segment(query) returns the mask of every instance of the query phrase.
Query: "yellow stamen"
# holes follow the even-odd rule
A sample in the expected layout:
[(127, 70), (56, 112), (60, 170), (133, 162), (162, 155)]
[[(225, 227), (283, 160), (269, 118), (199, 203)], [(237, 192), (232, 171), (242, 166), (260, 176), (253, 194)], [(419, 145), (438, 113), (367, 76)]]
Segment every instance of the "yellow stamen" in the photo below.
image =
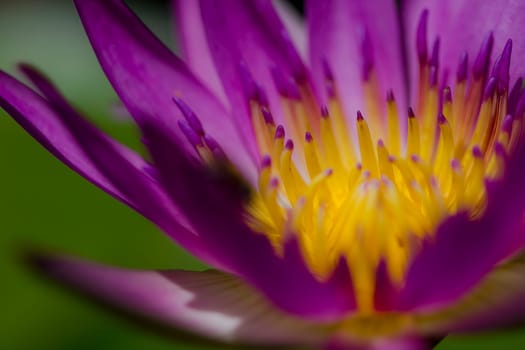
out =
[(361, 160), (364, 167), (370, 171), (373, 177), (378, 177), (379, 173), (378, 165), (376, 159), (370, 131), (366, 122), (360, 112), (358, 112), (357, 119), (357, 130), (360, 152), (361, 150)]
[(414, 115), (411, 111), (409, 111), (408, 120), (408, 133), (407, 155), (410, 156), (418, 153), (420, 148), (420, 139), (419, 124)]

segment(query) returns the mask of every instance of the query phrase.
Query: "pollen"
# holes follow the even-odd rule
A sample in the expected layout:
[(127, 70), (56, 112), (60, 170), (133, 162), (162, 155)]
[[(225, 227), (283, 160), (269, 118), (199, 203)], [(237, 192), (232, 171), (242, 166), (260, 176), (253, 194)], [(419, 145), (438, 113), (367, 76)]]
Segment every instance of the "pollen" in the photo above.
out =
[[(429, 54), (426, 39), (426, 12), (421, 17), (416, 40), (419, 78), (412, 109), (400, 110), (392, 90), (382, 98), (371, 45), (363, 43), (362, 85), (364, 94), (363, 109), (350, 116), (344, 111), (341, 90), (343, 86), (331, 72), (329, 63), (325, 61), (326, 104), (320, 107), (306, 77), (287, 76), (276, 68), (271, 70), (283, 115), (276, 121), (264, 90), (253, 79), (246, 65), (241, 65), (250, 120), (260, 157), (257, 186), (246, 208), (245, 220), (252, 229), (268, 238), (278, 254), (282, 254), (284, 243), (292, 236), (298, 240), (305, 261), (312, 273), (320, 280), (327, 280), (342, 257), (346, 260), (353, 283), (358, 312), (365, 315), (378, 311), (373, 299), (379, 266), (384, 266), (393, 286), (402, 287), (409, 264), (424, 242), (432, 239), (439, 225), (448, 217), (465, 211), (475, 221), (484, 212), (487, 200), (487, 182), (503, 177), (506, 160), (515, 147), (522, 132), (525, 94), (521, 78), (509, 90), (509, 70), (512, 42), (508, 41), (494, 64), (490, 65), (493, 43), (492, 33), (487, 34), (473, 63), (469, 64), (467, 54), (460, 58), (455, 80), (439, 70), (439, 38), (435, 40)], [(204, 160), (212, 151), (198, 124), (189, 115), (180, 127)]]

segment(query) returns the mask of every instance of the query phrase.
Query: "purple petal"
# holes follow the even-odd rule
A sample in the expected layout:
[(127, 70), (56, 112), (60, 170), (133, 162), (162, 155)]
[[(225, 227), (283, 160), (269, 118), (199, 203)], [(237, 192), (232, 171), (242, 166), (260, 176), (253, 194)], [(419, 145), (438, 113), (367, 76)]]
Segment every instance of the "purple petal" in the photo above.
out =
[(151, 128), (144, 128), (145, 134), (152, 157), (159, 170), (161, 180), (177, 205), (182, 209), (203, 240), (209, 243), (213, 254), (219, 256), (243, 278), (263, 293), (276, 305), (287, 312), (319, 319), (331, 319), (353, 309), (355, 305), (350, 278), (346, 263), (342, 262), (330, 280), (323, 282), (316, 279), (305, 265), (296, 239), (290, 237), (285, 244), (283, 256), (279, 257), (265, 235), (254, 233), (246, 226), (243, 207), (251, 194), (251, 189), (245, 185), (232, 173), (227, 164), (216, 164), (214, 168), (205, 168), (190, 159), (162, 129), (152, 124)]
[(460, 215), (451, 218), (440, 226), (436, 235), (422, 250), (412, 263), (407, 275), (405, 287), (400, 295), (398, 307), (403, 310), (422, 309), (433, 309), (455, 301), (474, 287), (496, 265), (522, 248), (525, 243), (525, 236), (522, 219), (525, 208), (525, 183), (523, 179), (525, 159), (525, 151), (523, 144), (510, 161), (503, 178), (500, 182), (490, 185), (488, 195), (488, 206), (482, 217), (475, 221), (470, 221), (466, 215)]
[(142, 271), (121, 269), (63, 257), (38, 256), (32, 258), (33, 265), (40, 271), (52, 278), (116, 309), (169, 329), (170, 333), (177, 331), (219, 342), (235, 344), (275, 346), (280, 345), (318, 345), (326, 336), (327, 328), (321, 325), (287, 315), (274, 308), (255, 291), (235, 277), (215, 271), (194, 272), (177, 270), (167, 271)]
[(255, 165), (244, 148), (229, 116), (222, 105), (190, 72), (183, 62), (170, 52), (120, 0), (77, 0), (75, 3), (88, 36), (105, 73), (120, 97), (139, 125), (153, 121), (170, 131), (174, 137), (184, 140), (176, 121), (184, 117), (171, 99), (175, 96), (180, 97), (191, 107), (200, 118), (207, 132), (214, 137), (237, 167), (250, 179), (255, 179)]
[(75, 171), (117, 199), (132, 207), (137, 208), (137, 204), (120, 190), (102, 173), (98, 167), (88, 156), (75, 138), (61, 120), (58, 113), (50, 103), (21, 83), (4, 72), (0, 72), (0, 106), (4, 109), (29, 133), (55, 156)]
[[(332, 0), (317, 1), (313, 0), (307, 2), (307, 8), (310, 42), (310, 62), (312, 67), (314, 80), (321, 93), (326, 97), (325, 86), (325, 67), (327, 63), (334, 76), (345, 109), (346, 115), (353, 118), (357, 110), (364, 110), (364, 105), (362, 67), (373, 68), (377, 76), (380, 92), (379, 97), (386, 99), (388, 89), (393, 89), (401, 111), (406, 111), (406, 86), (404, 82), (403, 61), (399, 27), (396, 14), (395, 2), (386, 0), (362, 1)], [(363, 48), (363, 41), (366, 36), (368, 44)], [(374, 63), (371, 67), (370, 57)]]
[(227, 105), (229, 104), (216, 70), (208, 45), (200, 11), (199, 1), (176, 0), (172, 0), (172, 8), (175, 21), (176, 35), (184, 60), (193, 73), (218, 97), (223, 104)]
[(416, 316), (416, 324), (419, 331), (428, 334), (460, 333), (502, 329), (507, 329), (511, 327), (523, 326), (525, 322), (525, 305), (523, 301), (525, 297), (525, 260), (522, 253), (516, 258), (503, 264), (490, 273), (475, 289), (459, 301), (432, 313), (423, 313)]
[[(481, 43), (488, 33), (492, 31), (494, 35), (494, 51), (498, 56), (502, 51), (508, 38), (514, 39), (513, 57), (525, 57), (525, 43), (522, 39), (523, 35), (522, 25), (525, 20), (525, 3), (521, 1), (508, 0), (500, 1), (485, 1), (481, 2), (473, 0), (409, 0), (402, 2), (402, 12), (405, 25), (405, 34), (407, 38), (407, 56), (412, 69), (412, 73), (415, 73), (416, 54), (412, 44), (415, 39), (415, 32), (420, 15), (425, 8), (429, 10), (428, 29), (428, 34), (431, 39), (439, 36), (443, 45), (441, 54), (443, 69), (454, 72), (461, 57), (466, 51), (471, 58), (476, 57)], [(510, 78), (511, 83), (520, 76), (524, 76), (525, 68), (519, 60), (513, 60), (510, 67)]]
[(201, 259), (213, 266), (225, 268), (219, 261), (209, 255), (205, 245), (195, 233), (185, 218), (173, 204), (160, 185), (148, 172), (151, 167), (138, 155), (124, 146), (109, 138), (80, 116), (67, 102), (49, 81), (37, 71), (28, 66), (22, 66), (23, 71), (50, 100), (45, 100), (30, 89), (5, 73), (0, 73), (0, 105), (29, 133), (54, 155), (75, 171), (111, 195), (127, 204), (152, 221), (185, 248)]
[(283, 124), (283, 111), (281, 103), (281, 98), (274, 84), (271, 72), (271, 67), (278, 67), (288, 79), (300, 79), (305, 80), (305, 68), (289, 37), (284, 26), (281, 22), (270, 1), (260, 0), (247, 1), (239, 0), (224, 0), (222, 1), (201, 1), (201, 10), (208, 40), (214, 60), (224, 87), (233, 109), (235, 119), (247, 142), (251, 142), (251, 148), (254, 153), (258, 153), (253, 131), (251, 127), (251, 117), (248, 103), (245, 88), (248, 75), (259, 86), (263, 89), (267, 96), (271, 110), (278, 124)]

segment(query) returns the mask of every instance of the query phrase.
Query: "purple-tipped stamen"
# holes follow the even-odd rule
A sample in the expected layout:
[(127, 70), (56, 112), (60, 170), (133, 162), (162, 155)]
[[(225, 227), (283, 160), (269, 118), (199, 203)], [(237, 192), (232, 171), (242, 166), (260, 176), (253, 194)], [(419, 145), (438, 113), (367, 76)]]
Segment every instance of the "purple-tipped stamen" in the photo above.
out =
[(429, 83), (430, 87), (434, 87), (437, 86), (438, 80), (438, 70), (437, 66), (430, 66), (429, 77)]
[(216, 158), (221, 159), (225, 159), (227, 158), (225, 153), (222, 148), (219, 144), (214, 138), (207, 134), (205, 134), (203, 138), (206, 145), (211, 151)]
[(468, 56), (467, 52), (464, 52), (460, 59), (456, 75), (457, 82), (460, 83), (465, 82), (467, 78), (468, 72)]
[(321, 117), (324, 118), (329, 118), (329, 113), (328, 109), (326, 105), (323, 105), (321, 108)]
[(456, 159), (452, 159), (451, 164), (452, 169), (454, 169), (456, 171), (460, 171), (461, 169), (461, 163)]
[(428, 15), (429, 13), (427, 8), (421, 14), (418, 25), (417, 29), (416, 40), (416, 47), (419, 60), (421, 65), (425, 65), (428, 59), (427, 44), (427, 31)]
[(410, 157), (411, 161), (415, 163), (421, 163), (421, 158), (416, 154), (412, 154)]
[(282, 125), (278, 125), (275, 132), (274, 138), (277, 139), (284, 139), (285, 135), (285, 130), (283, 126)]
[(488, 81), (485, 87), (483, 95), (483, 99), (486, 100), (491, 99), (494, 94), (496, 90), (497, 84), (497, 80), (495, 77), (491, 77)]
[(262, 108), (261, 111), (261, 113), (263, 117), (266, 124), (273, 125), (275, 124), (273, 117), (273, 116), (270, 110), (266, 108)]
[(199, 119), (195, 114), (183, 100), (177, 97), (173, 97), (173, 101), (174, 101), (186, 120), (191, 128), (199, 135), (201, 136), (205, 133), (202, 125)]
[(188, 141), (191, 145), (195, 147), (199, 146), (203, 146), (202, 139), (200, 135), (196, 133), (196, 132), (190, 125), (186, 120), (180, 120), (176, 123), (178, 123), (179, 128), (185, 136)]
[(408, 111), (408, 117), (411, 118), (415, 118), (415, 114), (411, 106), (410, 108), (409, 106)]
[(387, 94), (386, 99), (388, 103), (396, 102), (395, 101), (395, 97), (392, 89), (388, 89), (387, 92)]
[(492, 51), (494, 39), (493, 32), (489, 32), (482, 42), (480, 49), (476, 58), (474, 62), (473, 69), (473, 73), (475, 78), (480, 78), (485, 76), (488, 68), (489, 67), (490, 57)]
[(263, 169), (271, 167), (272, 163), (271, 157), (267, 155), (264, 155), (261, 161), (261, 169)]
[(522, 116), (525, 111), (525, 90), (524, 90), (521, 95), (516, 105), (516, 110), (515, 108), (514, 116), (518, 117)]
[(305, 141), (309, 143), (311, 143), (313, 141), (313, 137), (311, 133), (310, 132), (306, 132), (305, 135)]
[(334, 78), (333, 73), (326, 59), (323, 59), (322, 62), (323, 71), (325, 82), (325, 86), (328, 97), (333, 98), (336, 94), (334, 82)]
[(260, 98), (259, 88), (254, 79), (248, 68), (247, 64), (242, 61), (238, 65), (238, 73), (241, 81), (242, 87), (244, 94), (248, 100), (254, 100), (258, 101)]
[(451, 103), (452, 101), (452, 97), (451, 88), (448, 86), (447, 86), (442, 90), (443, 102), (446, 103)]
[(505, 161), (508, 161), (508, 156), (504, 145), (499, 142), (496, 142), (494, 146), (494, 151), (497, 156), (503, 159), (505, 159)]
[(439, 67), (439, 58), (440, 42), (440, 38), (438, 37), (437, 36), (433, 44), (431, 56), (429, 64), (434, 67)]
[(288, 151), (293, 151), (294, 147), (294, 142), (290, 139), (288, 139), (285, 144), (285, 149), (290, 150)]
[(481, 148), (478, 146), (474, 146), (472, 150), (472, 155), (476, 158), (483, 158), (483, 154)]
[(438, 123), (441, 125), (443, 125), (447, 123), (447, 120), (445, 116), (441, 113), (438, 116)]
[(502, 131), (508, 134), (510, 134), (512, 130), (513, 118), (513, 116), (509, 114), (504, 117), (501, 128), (502, 128)]
[(301, 99), (301, 95), (299, 89), (296, 84), (292, 77), (286, 76), (277, 66), (273, 66), (270, 70), (272, 75), (275, 86), (280, 94), (285, 97), (290, 99), (299, 100)]
[(515, 112), (515, 109), (522, 91), (523, 89), (523, 78), (519, 77), (516, 81), (512, 88), (508, 98), (508, 109), (511, 114)]
[(503, 94), (503, 92), (508, 90), (510, 77), (509, 72), (510, 64), (512, 49), (512, 41), (510, 38), (506, 43), (501, 55), (498, 58), (494, 66), (492, 74), (497, 80), (497, 85), (498, 93)]

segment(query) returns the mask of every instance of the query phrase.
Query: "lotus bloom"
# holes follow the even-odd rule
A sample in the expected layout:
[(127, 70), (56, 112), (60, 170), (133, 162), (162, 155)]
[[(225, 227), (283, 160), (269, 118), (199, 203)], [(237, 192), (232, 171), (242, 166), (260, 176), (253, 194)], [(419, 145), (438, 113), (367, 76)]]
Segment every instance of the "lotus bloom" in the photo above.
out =
[(0, 76), (0, 105), (25, 129), (60, 160), (99, 187), (149, 219), (180, 245), (215, 269), (207, 272), (126, 270), (65, 257), (40, 256), (36, 260), (43, 272), (110, 305), (179, 331), (230, 344), (346, 348), (424, 349), (449, 333), (511, 326), (524, 319), (525, 271), (523, 256), (525, 197), (523, 133), (525, 94), (522, 78), (525, 43), (520, 32), (525, 20), (525, 2), (403, 1), (400, 14), (393, 1), (312, 0), (307, 3), (308, 53), (300, 42), (306, 37), (301, 27), (289, 32), (268, 0), (178, 1), (174, 7), (181, 39), (184, 62), (162, 45), (124, 4), (115, 0), (76, 0), (76, 5), (88, 36), (105, 73), (141, 131), (150, 162), (112, 139), (84, 119), (43, 75), (26, 64), (20, 67), (39, 93), (2, 72)]

